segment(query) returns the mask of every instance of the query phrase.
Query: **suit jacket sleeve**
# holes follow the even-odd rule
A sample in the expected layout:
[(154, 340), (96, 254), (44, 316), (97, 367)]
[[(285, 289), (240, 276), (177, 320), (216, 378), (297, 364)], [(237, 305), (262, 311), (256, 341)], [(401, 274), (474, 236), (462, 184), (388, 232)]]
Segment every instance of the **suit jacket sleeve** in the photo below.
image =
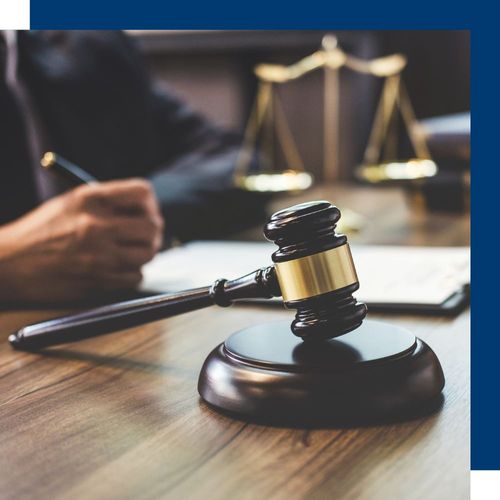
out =
[(215, 238), (262, 222), (265, 218), (265, 196), (236, 189), (233, 184), (233, 176), (237, 158), (241, 145), (241, 139), (238, 135), (219, 129), (172, 95), (157, 87), (152, 87), (160, 157), (165, 159), (160, 166), (149, 172), (147, 176), (153, 184), (165, 216), (167, 232), (183, 241), (199, 238)]

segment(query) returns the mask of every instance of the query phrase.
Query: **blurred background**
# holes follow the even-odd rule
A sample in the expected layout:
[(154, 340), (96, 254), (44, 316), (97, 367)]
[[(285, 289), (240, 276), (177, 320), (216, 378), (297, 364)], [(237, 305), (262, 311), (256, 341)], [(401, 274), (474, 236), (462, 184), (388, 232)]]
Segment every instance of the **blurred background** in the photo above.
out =
[[(177, 94), (217, 123), (243, 132), (249, 119), (258, 87), (255, 67), (261, 63), (290, 65), (319, 50), (326, 34), (335, 36), (339, 47), (347, 54), (363, 59), (372, 59), (398, 53), (407, 57), (407, 64), (401, 74), (416, 117), (425, 133), (432, 159), (439, 165), (439, 174), (421, 184), (428, 208), (436, 210), (453, 211), (467, 210), (470, 125), (469, 111), (470, 33), (464, 30), (441, 31), (131, 31), (155, 76)], [(375, 113), (382, 96), (383, 79), (341, 68), (338, 73), (338, 168), (334, 180), (354, 181), (356, 167), (362, 162), (374, 121)], [(307, 170), (319, 181), (325, 180), (323, 135), (325, 123), (324, 71), (312, 71), (299, 78), (281, 85), (277, 89), (290, 130)], [(405, 158), (413, 156), (400, 119), (398, 127), (398, 156)], [(287, 167), (280, 148), (276, 145), (274, 163), (279, 168)]]

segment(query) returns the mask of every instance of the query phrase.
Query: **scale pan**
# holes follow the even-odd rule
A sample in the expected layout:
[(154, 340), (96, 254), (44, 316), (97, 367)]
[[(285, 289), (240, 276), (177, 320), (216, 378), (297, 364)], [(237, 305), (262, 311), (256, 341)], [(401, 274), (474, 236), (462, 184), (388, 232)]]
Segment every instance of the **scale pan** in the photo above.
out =
[(280, 172), (263, 172), (236, 177), (235, 182), (238, 187), (247, 191), (276, 193), (283, 192), (294, 192), (306, 190), (313, 184), (313, 176), (309, 173), (303, 171), (291, 170), (285, 170)]
[(375, 184), (380, 183), (418, 180), (433, 177), (437, 174), (438, 168), (435, 162), (429, 159), (415, 159), (410, 160), (389, 162), (374, 164), (365, 164), (358, 167), (356, 174), (359, 179)]

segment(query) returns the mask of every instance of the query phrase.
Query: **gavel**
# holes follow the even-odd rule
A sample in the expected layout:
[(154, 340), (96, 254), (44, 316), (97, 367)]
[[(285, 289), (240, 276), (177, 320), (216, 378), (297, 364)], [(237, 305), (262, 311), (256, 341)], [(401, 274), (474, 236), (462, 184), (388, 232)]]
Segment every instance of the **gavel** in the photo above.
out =
[(235, 332), (210, 352), (200, 370), (198, 392), (205, 403), (223, 413), (250, 421), (308, 424), (313, 421), (324, 422), (365, 420), (412, 415), (426, 407), (433, 411), (439, 406), (445, 381), (439, 360), (429, 346), (406, 329), (393, 324), (365, 319), (367, 308), (351, 295), (360, 287), (346, 236), (335, 232), (340, 215), (339, 209), (326, 201), (316, 201), (293, 206), (275, 213), (264, 226), (264, 235), (279, 247), (272, 255), (273, 264), (234, 280), (219, 279), (209, 286), (172, 294), (165, 294), (118, 303), (25, 327), (8, 337), (12, 346), (19, 349), (36, 350), (49, 346), (104, 334), (214, 305), (226, 307), (241, 299), (282, 297), (285, 307), (297, 311), (292, 322), (280, 321), (254, 325)]
[(282, 296), (285, 308), (296, 310), (296, 314), (291, 326), (291, 331), (305, 342), (316, 342), (340, 336), (359, 327), (368, 312), (365, 304), (359, 302), (351, 295), (360, 287), (346, 236), (335, 232), (336, 225), (341, 215), (339, 209), (326, 201), (314, 201), (293, 206), (277, 212), (271, 216), (264, 229), (264, 236), (279, 247), (272, 255), (274, 265), (262, 268), (240, 278), (232, 280), (218, 279), (212, 285), (176, 293), (163, 294), (121, 302), (27, 326), (10, 335), (9, 341), (15, 349), (35, 350), (54, 345), (89, 338), (214, 305), (226, 307), (237, 301), (255, 298), (263, 299)]

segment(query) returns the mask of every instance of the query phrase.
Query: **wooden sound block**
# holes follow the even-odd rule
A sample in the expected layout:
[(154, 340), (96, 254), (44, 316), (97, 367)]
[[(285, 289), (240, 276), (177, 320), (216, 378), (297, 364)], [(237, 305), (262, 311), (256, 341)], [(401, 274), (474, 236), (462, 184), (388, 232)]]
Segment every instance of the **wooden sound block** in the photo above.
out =
[(253, 326), (235, 333), (210, 353), (203, 366), (199, 377), (198, 390), (204, 401), (219, 410), (247, 420), (275, 423), (348, 422), (406, 418), (422, 412), (427, 408), (434, 408), (442, 399), (441, 392), (444, 386), (444, 376), (438, 359), (428, 345), (403, 328), (385, 323), (367, 320), (357, 329), (333, 340), (306, 343), (293, 335), (288, 322), (276, 322)]

